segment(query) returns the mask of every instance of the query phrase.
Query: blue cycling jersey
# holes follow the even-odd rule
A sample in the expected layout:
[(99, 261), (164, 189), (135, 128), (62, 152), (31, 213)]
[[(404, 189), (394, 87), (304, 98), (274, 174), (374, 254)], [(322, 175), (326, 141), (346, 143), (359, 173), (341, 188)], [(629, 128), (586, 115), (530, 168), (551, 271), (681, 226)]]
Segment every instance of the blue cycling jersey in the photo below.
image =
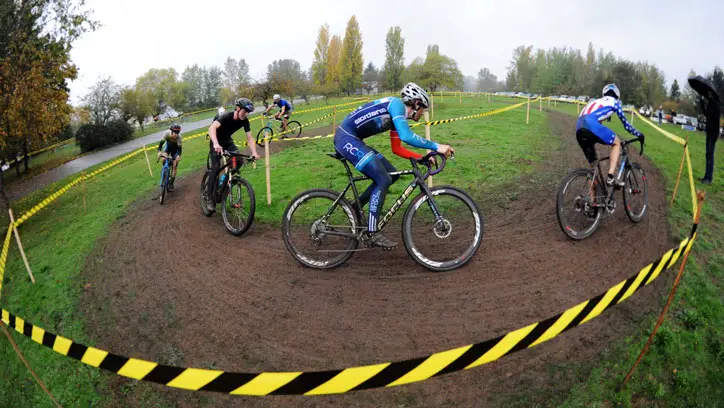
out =
[[(577, 128), (585, 126), (587, 121), (594, 120), (599, 123), (602, 122), (612, 116), (614, 112), (615, 112), (623, 124), (626, 131), (639, 138), (642, 134), (631, 125), (627, 120), (624, 114), (621, 103), (618, 99), (608, 96), (590, 101), (582, 110), (580, 114)], [(595, 123), (591, 122), (595, 127)]]
[(346, 117), (340, 125), (340, 128), (349, 135), (360, 139), (364, 139), (371, 136), (391, 130), (395, 130), (399, 133), (400, 140), (412, 146), (432, 150), (437, 150), (438, 146), (436, 143), (425, 139), (415, 134), (410, 128), (405, 113), (405, 107), (403, 103), (399, 98), (393, 97), (388, 97), (369, 102), (356, 109)]
[(282, 107), (286, 107), (286, 112), (290, 112), (293, 109), (290, 103), (287, 101), (283, 99), (280, 99), (279, 102), (274, 102), (274, 106), (275, 105), (281, 109)]

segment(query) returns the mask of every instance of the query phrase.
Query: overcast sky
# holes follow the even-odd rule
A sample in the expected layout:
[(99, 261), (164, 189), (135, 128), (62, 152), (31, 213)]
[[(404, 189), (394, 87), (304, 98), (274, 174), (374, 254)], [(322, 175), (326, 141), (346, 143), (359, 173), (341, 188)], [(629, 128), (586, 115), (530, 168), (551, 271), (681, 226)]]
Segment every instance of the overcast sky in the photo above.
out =
[(79, 70), (79, 78), (71, 84), (71, 100), (75, 105), (100, 75), (111, 76), (117, 83), (133, 85), (136, 78), (151, 68), (173, 67), (181, 74), (187, 65), (221, 65), (228, 56), (247, 59), (252, 76), (263, 76), (269, 63), (276, 59), (288, 58), (297, 60), (305, 70), (311, 66), (315, 42), (320, 25), (329, 24), (332, 32), (343, 36), (350, 15), (356, 15), (361, 28), (364, 60), (381, 67), (385, 58), (384, 39), (389, 26), (400, 25), (405, 42), (405, 63), (424, 55), (427, 44), (438, 44), (442, 53), (454, 58), (465, 75), (474, 75), (481, 67), (487, 67), (502, 80), (514, 48), (520, 45), (532, 45), (536, 48), (567, 46), (586, 50), (588, 43), (630, 60), (646, 60), (664, 69), (668, 85), (676, 78), (682, 84), (691, 68), (700, 73), (712, 70), (715, 65), (724, 66), (724, 0), (665, 1), (636, 0), (599, 2), (572, 0), (525, 1), (503, 0), (430, 1), (426, 0), (396, 1), (366, 0), (357, 2), (324, 0), (258, 2), (231, 0), (201, 2), (160, 0), (87, 0), (89, 8), (94, 10), (93, 18), (101, 22), (101, 28), (82, 37), (75, 45), (71, 55)]

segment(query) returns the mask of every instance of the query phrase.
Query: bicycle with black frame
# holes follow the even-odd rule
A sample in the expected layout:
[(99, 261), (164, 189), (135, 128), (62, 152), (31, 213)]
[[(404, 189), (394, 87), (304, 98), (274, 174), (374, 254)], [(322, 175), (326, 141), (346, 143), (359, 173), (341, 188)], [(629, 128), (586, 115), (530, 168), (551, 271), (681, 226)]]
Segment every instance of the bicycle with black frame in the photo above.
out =
[(640, 154), (643, 155), (644, 147), (644, 137), (621, 142), (621, 161), (616, 175), (616, 180), (623, 178), (624, 183), (623, 187), (607, 186), (605, 178), (606, 173), (601, 170), (601, 162), (610, 160), (609, 156), (594, 161), (590, 168), (582, 168), (574, 170), (565, 177), (559, 187), (557, 195), (556, 214), (561, 229), (570, 238), (574, 240), (582, 240), (592, 235), (598, 227), (604, 214), (613, 214), (616, 209), (615, 190), (622, 190), (624, 209), (631, 222), (638, 223), (644, 218), (648, 205), (648, 193), (645, 173), (642, 167), (630, 159), (628, 149), (629, 144), (639, 142), (641, 147)]
[[(402, 222), (402, 236), (407, 253), (419, 264), (432, 271), (448, 271), (461, 267), (471, 260), (481, 245), (483, 234), (483, 218), (475, 202), (466, 192), (451, 186), (428, 187), (424, 180), (443, 171), (446, 163), (446, 156), (433, 151), (420, 159), (410, 159), (412, 169), (390, 173), (391, 176), (413, 176), (412, 180), (378, 224), (378, 231), (382, 230), (416, 188), (421, 192), (406, 209)], [(333, 268), (343, 264), (358, 250), (358, 245), (368, 246), (368, 221), (363, 212), (356, 183), (370, 179), (365, 176), (354, 176), (346, 159), (336, 152), (327, 154), (344, 165), (349, 182), (341, 193), (326, 189), (314, 189), (303, 192), (293, 199), (284, 212), (282, 224), (283, 239), (291, 255), (304, 266), (319, 269)], [(345, 197), (351, 189), (356, 206)], [(423, 165), (428, 168), (423, 175), (418, 165)]]
[[(213, 199), (215, 203), (222, 204), (222, 217), (226, 228), (232, 235), (239, 236), (245, 233), (253, 223), (255, 212), (255, 196), (254, 191), (250, 183), (240, 175), (240, 168), (248, 162), (256, 160), (251, 156), (240, 153), (223, 150), (221, 154), (221, 164), (217, 176), (218, 184)], [(200, 190), (200, 201), (203, 214), (210, 217), (213, 213), (206, 208), (207, 190), (208, 179), (211, 171), (210, 166), (207, 161), (207, 170), (202, 178)]]

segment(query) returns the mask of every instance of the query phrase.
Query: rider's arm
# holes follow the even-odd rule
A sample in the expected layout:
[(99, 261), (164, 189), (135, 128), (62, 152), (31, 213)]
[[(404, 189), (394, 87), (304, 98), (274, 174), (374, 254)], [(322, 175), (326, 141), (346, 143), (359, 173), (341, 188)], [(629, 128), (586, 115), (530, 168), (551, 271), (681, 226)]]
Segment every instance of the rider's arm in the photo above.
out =
[(621, 103), (617, 101), (614, 108), (626, 131), (637, 137), (641, 137), (642, 133), (635, 129), (627, 120), (623, 111)]
[(410, 129), (405, 113), (405, 109), (404, 105), (400, 99), (394, 98), (388, 106), (388, 110), (391, 115), (395, 129), (398, 132), (400, 140), (412, 146), (437, 151), (438, 147), (437, 143), (430, 140), (427, 140), (417, 135)]
[(418, 159), (422, 158), (422, 155), (408, 150), (402, 145), (398, 132), (394, 131), (390, 131), (390, 137), (391, 149), (394, 154), (400, 157), (407, 159), (413, 158)]
[(178, 152), (178, 156), (181, 156), (182, 152), (182, 134), (181, 136), (180, 132), (177, 138)]
[(213, 146), (215, 146), (219, 145), (216, 133), (216, 131), (221, 125), (219, 121), (213, 121), (208, 130), (209, 136), (212, 142)]
[(166, 140), (161, 140), (158, 147), (158, 151), (160, 152), (162, 148), (165, 141)]

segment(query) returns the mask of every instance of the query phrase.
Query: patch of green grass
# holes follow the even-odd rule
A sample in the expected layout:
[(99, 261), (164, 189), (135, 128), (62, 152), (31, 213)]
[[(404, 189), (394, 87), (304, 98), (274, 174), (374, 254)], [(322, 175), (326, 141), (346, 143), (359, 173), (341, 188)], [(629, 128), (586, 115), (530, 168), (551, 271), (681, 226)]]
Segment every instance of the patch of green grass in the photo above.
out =
[[(105, 235), (115, 221), (124, 217), (132, 203), (140, 197), (152, 198), (157, 187), (160, 165), (152, 161), (154, 176), (149, 178), (143, 153), (89, 181), (85, 188), (87, 211), (82, 206), (83, 190), (79, 185), (18, 228), (38, 284), (30, 283), (15, 245), (11, 246), (0, 303), (2, 307), (55, 333), (91, 346), (96, 345), (86, 333), (78, 303), (86, 283), (79, 279), (80, 273), (96, 242)], [(434, 183), (450, 183), (467, 190), (476, 198), (484, 197), (487, 191), (532, 169), (533, 163), (541, 158), (540, 147), (550, 142), (546, 115), (532, 110), (530, 126), (525, 124), (525, 109), (512, 111), (482, 119), (463, 121), (432, 128), (432, 139), (451, 144), (457, 149), (457, 158)], [(267, 206), (265, 200), (264, 163), (260, 160), (256, 170), (246, 167), (242, 173), (251, 180), (257, 195), (257, 223), (277, 223), (291, 197), (305, 189), (321, 187), (341, 188), (346, 180), (340, 163), (323, 154), (333, 150), (331, 138), (301, 144), (289, 141), (290, 148), (271, 157), (272, 171), (273, 205)], [(29, 362), (64, 406), (100, 406), (111, 403), (110, 379), (114, 376), (61, 356), (23, 336), (13, 335)], [(0, 339), (0, 379), (0, 406), (50, 407), (52, 403), (36, 385), (7, 343)], [(436, 119), (472, 114), (510, 105), (510, 101), (497, 101), (491, 105), (480, 98), (466, 100), (461, 104), (453, 101), (436, 104)], [(205, 167), (209, 144), (203, 137), (186, 142), (179, 173), (181, 177)], [(68, 178), (30, 195), (13, 207), (16, 214), (22, 214), (40, 200), (73, 179)], [(389, 137), (382, 135), (368, 140), (402, 169), (409, 167), (409, 163), (389, 153)], [(173, 347), (158, 358), (170, 363), (182, 360), (183, 356)], [(150, 390), (143, 403), (150, 407), (161, 404)], [(178, 320), (175, 309), (171, 305), (164, 311), (168, 318)], [(392, 188), (391, 196), (402, 191), (404, 180)], [(195, 177), (179, 181), (195, 185), (201, 181)], [(7, 229), (7, 218), (0, 214), (0, 226)], [(311, 112), (309, 118), (321, 116), (324, 112)], [(424, 127), (415, 130), (424, 136)], [(225, 229), (219, 229), (219, 234), (226, 234)]]
[(51, 150), (44, 152), (30, 158), (28, 172), (25, 172), (24, 165), (21, 160), (20, 166), (21, 172), (19, 178), (16, 174), (15, 168), (9, 169), (3, 173), (4, 180), (8, 185), (27, 180), (37, 175), (59, 166), (82, 155), (79, 147), (74, 143), (70, 143), (59, 147), (54, 150), (56, 151)]
[[(724, 210), (724, 173), (720, 164), (714, 175), (714, 184), (707, 186), (696, 184), (696, 188), (707, 193), (696, 240), (674, 303), (651, 348), (624, 391), (617, 394), (616, 389), (640, 352), (658, 316), (652, 316), (643, 326), (638, 334), (623, 340), (608, 351), (587, 379), (576, 385), (561, 406), (568, 407), (591, 406), (627, 406), (707, 407), (720, 406), (724, 398), (724, 372), (721, 368), (724, 364), (724, 231), (722, 225)], [(645, 155), (653, 160), (665, 178), (667, 191), (671, 198), (682, 155), (682, 148), (636, 117), (633, 124), (646, 135)], [(669, 210), (668, 217), (674, 236), (681, 239), (689, 234), (692, 221), (691, 194), (686, 166), (674, 205)], [(689, 147), (695, 180), (703, 175), (705, 160), (704, 136), (702, 132), (690, 132), (673, 125), (663, 125), (664, 129), (681, 137), (689, 136)], [(628, 137), (619, 120), (615, 118), (606, 124), (618, 134)], [(724, 152), (720, 147), (714, 160), (718, 163), (724, 163)], [(574, 107), (558, 105), (558, 109), (574, 115)]]

